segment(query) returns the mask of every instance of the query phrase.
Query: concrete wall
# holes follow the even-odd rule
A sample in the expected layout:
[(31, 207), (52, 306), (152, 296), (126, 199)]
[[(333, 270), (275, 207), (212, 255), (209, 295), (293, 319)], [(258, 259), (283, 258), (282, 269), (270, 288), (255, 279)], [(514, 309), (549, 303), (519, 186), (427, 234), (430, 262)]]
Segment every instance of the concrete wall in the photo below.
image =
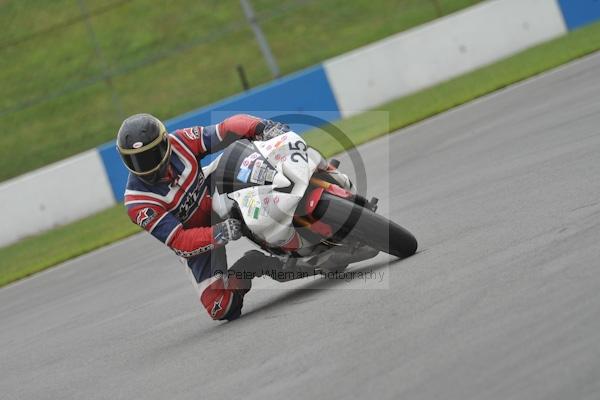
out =
[(2, 229), (0, 229), (0, 244), (9, 244), (22, 238), (81, 218), (107, 208), (115, 204), (115, 200), (108, 181), (101, 158), (96, 150), (91, 150), (73, 157), (10, 180), (0, 184), (0, 203), (3, 207)]
[[(340, 116), (337, 103), (329, 84), (324, 70), (321, 65), (313, 67), (253, 89), (247, 92), (190, 112), (165, 122), (167, 129), (171, 131), (181, 128), (198, 125), (207, 125), (219, 122), (227, 117), (240, 112), (248, 113), (265, 118), (273, 118), (286, 113), (303, 114), (314, 116), (327, 121), (338, 120)], [(128, 173), (126, 169), (122, 164), (116, 151), (114, 141), (99, 148), (114, 195), (118, 201), (122, 201)], [(291, 125), (296, 131), (301, 132), (308, 127), (300, 125)]]
[(457, 13), (396, 35), (323, 63), (343, 116), (350, 116), (389, 101), (409, 94), (498, 60), (522, 50), (566, 33), (566, 28), (559, 8), (554, 0), (491, 0)]
[[(214, 123), (236, 112), (246, 112), (269, 118), (286, 113), (314, 116), (326, 121), (330, 121), (375, 107), (386, 102), (485, 65), (534, 45), (566, 33), (567, 29), (575, 29), (600, 19), (600, 0), (490, 0), (473, 7), (369, 45), (300, 72), (167, 121), (167, 128), (171, 130), (186, 126)], [(0, 201), (4, 208), (3, 228), (0, 232), (0, 246), (9, 244), (23, 237), (87, 216), (121, 201), (127, 175), (112, 142), (98, 148), (0, 184)], [(296, 124), (292, 127), (301, 133), (306, 125)]]

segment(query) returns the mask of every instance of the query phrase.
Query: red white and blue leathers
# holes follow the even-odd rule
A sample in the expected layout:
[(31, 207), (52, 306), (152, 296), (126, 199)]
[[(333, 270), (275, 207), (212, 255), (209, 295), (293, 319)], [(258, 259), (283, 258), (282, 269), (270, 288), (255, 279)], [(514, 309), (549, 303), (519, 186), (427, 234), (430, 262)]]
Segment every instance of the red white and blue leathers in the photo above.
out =
[(234, 141), (243, 138), (253, 139), (262, 120), (248, 115), (235, 115), (216, 125), (192, 127), (178, 130), (168, 136), (172, 151), (170, 157), (169, 180), (148, 186), (133, 174), (129, 175), (124, 202), (131, 220), (143, 228), (169, 247), (178, 255), (185, 258), (201, 291), (200, 299), (212, 318), (219, 319), (231, 313), (231, 308), (236, 306), (233, 289), (240, 289), (238, 282), (221, 278), (217, 271), (226, 276), (227, 263), (223, 246), (214, 240), (211, 216), (212, 205), (209, 190), (209, 183), (202, 173), (200, 161), (205, 155), (222, 150)]

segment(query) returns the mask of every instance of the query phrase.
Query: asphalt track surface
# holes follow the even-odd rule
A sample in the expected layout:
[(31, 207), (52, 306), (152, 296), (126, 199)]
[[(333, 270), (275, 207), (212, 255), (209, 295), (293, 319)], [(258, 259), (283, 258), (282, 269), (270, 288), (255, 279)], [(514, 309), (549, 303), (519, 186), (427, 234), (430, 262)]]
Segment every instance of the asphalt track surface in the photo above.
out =
[[(176, 257), (141, 234), (0, 290), (0, 396), (4, 399), (285, 399), (328, 398), (351, 399), (600, 399), (600, 58), (599, 54), (457, 109), (359, 148), (368, 168), (371, 193), (386, 193), (380, 201), (394, 219), (411, 230), (420, 241), (420, 253), (399, 263), (385, 256), (354, 266), (355, 279), (306, 279), (281, 285), (261, 278), (247, 297), (244, 317), (232, 323), (211, 322), (198, 307), (194, 291)], [(236, 259), (249, 245), (238, 242), (229, 248), (230, 259)], [(389, 169), (391, 182), (381, 179), (381, 170)], [(391, 150), (389, 160), (380, 155), (383, 148)]]

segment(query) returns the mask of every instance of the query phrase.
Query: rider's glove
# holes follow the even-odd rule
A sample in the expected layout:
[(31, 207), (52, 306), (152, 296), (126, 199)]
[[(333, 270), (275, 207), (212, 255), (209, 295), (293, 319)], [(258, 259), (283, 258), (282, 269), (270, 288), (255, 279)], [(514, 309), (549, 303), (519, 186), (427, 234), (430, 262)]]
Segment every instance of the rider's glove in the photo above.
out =
[(225, 245), (230, 241), (239, 239), (242, 235), (241, 222), (235, 219), (228, 219), (213, 226), (213, 237), (215, 244)]
[(257, 128), (256, 139), (260, 141), (266, 141), (281, 135), (290, 131), (291, 130), (288, 125), (278, 122), (270, 120), (263, 120)]

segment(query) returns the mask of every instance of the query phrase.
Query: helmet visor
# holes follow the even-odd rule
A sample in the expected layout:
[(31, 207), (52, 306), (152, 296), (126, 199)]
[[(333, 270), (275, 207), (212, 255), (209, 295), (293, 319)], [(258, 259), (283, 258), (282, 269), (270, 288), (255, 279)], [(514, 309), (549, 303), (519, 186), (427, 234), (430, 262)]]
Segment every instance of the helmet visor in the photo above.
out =
[(136, 174), (140, 175), (152, 173), (158, 169), (166, 160), (169, 150), (169, 146), (167, 137), (165, 134), (162, 140), (154, 146), (137, 153), (127, 154), (122, 154), (123, 160), (128, 168), (129, 169)]

